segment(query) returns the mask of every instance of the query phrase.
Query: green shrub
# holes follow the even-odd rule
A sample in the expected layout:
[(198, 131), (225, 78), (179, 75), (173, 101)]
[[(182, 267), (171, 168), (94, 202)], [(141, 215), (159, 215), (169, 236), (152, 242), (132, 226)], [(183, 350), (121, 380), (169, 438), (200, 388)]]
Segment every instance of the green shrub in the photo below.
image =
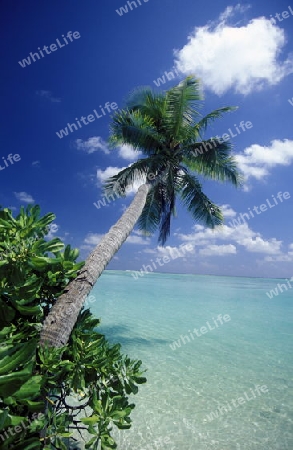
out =
[(19, 214), (15, 219), (9, 209), (0, 209), (0, 448), (4, 450), (67, 449), (66, 438), (72, 443), (78, 433), (87, 440), (86, 448), (103, 450), (117, 448), (111, 433), (113, 424), (121, 429), (131, 428), (130, 414), (135, 405), (129, 403), (128, 395), (137, 393), (139, 384), (146, 382), (141, 369), (141, 361), (131, 360), (121, 354), (119, 344), (111, 346), (104, 337), (96, 331), (99, 321), (87, 309), (81, 312), (67, 345), (60, 349), (40, 347), (38, 343), (43, 320), (70, 280), (75, 278), (84, 263), (76, 261), (79, 251), (64, 245), (60, 239), (45, 240), (50, 225), (56, 217), (50, 213), (40, 218), (40, 206), (30, 206), (21, 209)]

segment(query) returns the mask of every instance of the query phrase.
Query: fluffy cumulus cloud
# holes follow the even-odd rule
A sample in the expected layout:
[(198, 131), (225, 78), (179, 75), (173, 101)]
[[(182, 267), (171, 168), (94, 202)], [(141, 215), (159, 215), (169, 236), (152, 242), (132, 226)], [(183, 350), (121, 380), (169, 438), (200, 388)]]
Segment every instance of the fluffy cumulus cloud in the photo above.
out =
[(99, 243), (103, 236), (103, 234), (93, 233), (89, 232), (84, 239), (83, 244), (79, 247), (83, 250), (86, 250), (91, 251)]
[(94, 136), (85, 141), (81, 140), (83, 139), (78, 139), (75, 141), (77, 149), (82, 150), (89, 154), (93, 153), (97, 151), (102, 151), (106, 154), (110, 153), (106, 142), (99, 136)]
[(196, 27), (188, 37), (188, 43), (181, 49), (175, 51), (175, 64), (178, 70), (185, 74), (193, 73), (203, 80), (205, 87), (220, 95), (232, 88), (238, 93), (247, 94), (266, 85), (274, 85), (280, 82), (284, 77), (293, 72), (293, 62), (292, 55), (285, 60), (281, 61), (280, 54), (286, 43), (284, 30), (272, 24), (270, 20), (264, 17), (255, 18), (245, 25), (232, 25), (228, 23), (236, 13), (243, 13), (243, 8), (238, 5), (234, 7), (228, 7), (225, 12), (221, 15), (216, 23), (212, 22), (202, 27)]
[(287, 252), (282, 252), (276, 255), (272, 256), (266, 256), (264, 259), (264, 261), (269, 262), (289, 262), (293, 261), (293, 243), (291, 243), (288, 247)]
[(126, 168), (124, 167), (120, 167), (122, 168), (110, 166), (105, 169), (106, 170), (98, 169), (97, 172), (97, 177), (98, 181), (102, 184), (109, 178), (119, 173), (122, 170)]
[(233, 210), (230, 205), (226, 204), (224, 204), (220, 206), (220, 207), (223, 213), (225, 219), (230, 218), (237, 216), (235, 215), (237, 215), (236, 211)]
[(94, 246), (98, 244), (102, 238), (103, 236), (103, 234), (92, 233), (88, 233), (85, 239), (84, 240), (84, 244), (88, 245), (92, 245)]
[[(104, 235), (105, 234), (91, 233), (92, 232), (88, 233), (84, 239), (82, 246), (81, 244), (81, 249), (86, 250), (92, 250), (95, 246), (99, 244)], [(142, 245), (148, 245), (149, 243), (149, 239), (142, 236), (142, 234), (138, 231), (134, 230), (124, 243)]]
[(135, 150), (129, 145), (123, 145), (119, 148), (118, 152), (119, 156), (123, 159), (131, 161), (137, 160), (138, 158), (142, 153), (139, 151)]
[[(105, 142), (101, 136), (94, 136), (84, 141), (81, 139), (76, 139), (75, 143), (78, 150), (82, 150), (89, 154), (93, 153), (97, 151), (102, 151), (106, 154), (110, 153), (109, 147), (106, 141)], [(117, 148), (118, 152), (118, 156), (124, 160), (133, 161), (139, 158), (143, 154), (139, 151), (134, 149), (129, 145), (123, 145), (118, 147)]]
[(142, 237), (140, 236), (133, 235), (129, 236), (125, 242), (130, 244), (147, 245), (148, 245), (149, 241), (149, 240)]
[(158, 246), (154, 249), (150, 249), (150, 248), (144, 250), (144, 253), (151, 254), (159, 257), (163, 257), (166, 256), (173, 259), (182, 258), (188, 256), (188, 253), (193, 254), (194, 254), (194, 245), (190, 243), (186, 243), (184, 244), (180, 244), (182, 245), (175, 247), (169, 246), (161, 247), (163, 246)]
[(237, 249), (234, 244), (245, 248), (245, 250), (251, 253), (269, 254), (272, 255), (281, 254), (281, 248), (282, 242), (274, 238), (266, 240), (261, 236), (261, 234), (250, 229), (247, 223), (234, 227), (232, 227), (225, 225), (215, 228), (214, 230), (205, 228), (201, 225), (194, 225), (194, 233), (186, 234), (178, 233), (177, 236), (181, 241), (190, 242), (194, 245), (205, 247), (198, 252), (203, 256), (211, 256), (208, 254), (214, 251), (214, 254), (220, 254), (221, 250), (218, 241), (229, 241), (229, 245), (224, 245), (222, 249), (223, 253), (226, 251), (226, 253), (235, 254)]
[(23, 191), (21, 192), (14, 192), (14, 194), (17, 199), (18, 200), (23, 203), (34, 203), (34, 201), (35, 201), (31, 195)]
[[(110, 166), (105, 169), (106, 170), (98, 169), (97, 172), (97, 178), (99, 187), (109, 178), (115, 175), (121, 171), (122, 170), (126, 168), (127, 167), (116, 167)], [(126, 189), (126, 196), (136, 193), (139, 187), (146, 182), (146, 177), (141, 176), (140, 179), (138, 179), (131, 185)]]
[(256, 144), (254, 144), (244, 150), (244, 152), (235, 156), (240, 170), (244, 173), (246, 179), (253, 178), (260, 180), (269, 175), (271, 169), (277, 166), (289, 166), (293, 161), (293, 141), (286, 139), (284, 140), (275, 140), (271, 141), (270, 146), (263, 146)]
[(134, 230), (125, 242), (131, 244), (144, 245), (148, 245), (150, 241), (150, 239), (143, 236), (141, 232), (136, 230)]
[(236, 254), (236, 246), (231, 244), (223, 245), (209, 244), (211, 245), (208, 245), (204, 248), (199, 250), (199, 254), (202, 256), (223, 256), (231, 254)]

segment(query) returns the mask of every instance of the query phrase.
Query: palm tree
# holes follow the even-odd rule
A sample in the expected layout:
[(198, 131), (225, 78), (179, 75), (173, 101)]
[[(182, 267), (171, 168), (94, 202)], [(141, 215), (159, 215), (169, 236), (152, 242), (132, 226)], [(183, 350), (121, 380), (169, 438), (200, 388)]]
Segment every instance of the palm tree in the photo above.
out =
[(86, 297), (109, 262), (125, 241), (137, 223), (140, 230), (149, 235), (159, 230), (158, 242), (163, 245), (170, 234), (171, 216), (175, 216), (175, 201), (178, 196), (194, 219), (212, 228), (222, 223), (223, 217), (220, 208), (211, 201), (203, 192), (198, 176), (231, 183), (237, 187), (241, 182), (235, 160), (231, 154), (231, 144), (215, 138), (202, 141), (202, 136), (209, 123), (236, 108), (224, 107), (214, 111), (202, 118), (198, 111), (202, 101), (199, 81), (193, 77), (188, 77), (176, 86), (163, 93), (154, 92), (149, 88), (141, 88), (136, 90), (129, 96), (126, 109), (119, 111), (114, 115), (111, 127), (110, 142), (112, 146), (127, 144), (143, 152), (144, 156), (108, 180), (104, 186), (106, 196), (117, 194), (124, 196), (127, 188), (138, 180), (144, 179), (144, 183), (139, 188), (131, 204), (118, 221), (102, 239), (89, 256), (76, 279), (70, 282), (65, 291), (58, 299), (46, 319), (41, 334), (41, 344), (47, 343), (52, 346), (58, 347), (66, 344)]

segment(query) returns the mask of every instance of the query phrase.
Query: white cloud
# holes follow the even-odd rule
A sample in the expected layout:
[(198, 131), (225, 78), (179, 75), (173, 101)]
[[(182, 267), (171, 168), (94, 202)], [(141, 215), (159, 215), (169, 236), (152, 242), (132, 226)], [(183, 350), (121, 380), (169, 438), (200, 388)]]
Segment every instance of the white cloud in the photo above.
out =
[(88, 233), (85, 239), (84, 238), (84, 243), (87, 245), (92, 245), (96, 246), (100, 241), (104, 235), (103, 234), (93, 233)]
[(194, 255), (195, 251), (195, 246), (190, 243), (186, 243), (188, 244), (180, 244), (182, 245), (175, 247), (169, 246), (161, 247), (163, 246), (158, 246), (154, 249), (146, 248), (148, 249), (143, 250), (143, 253), (150, 254), (151, 254), (158, 257), (162, 257), (166, 256), (173, 259), (174, 260), (178, 258), (184, 258), (189, 255)]
[(150, 241), (150, 239), (148, 238), (143, 236), (142, 232), (138, 230), (133, 230), (131, 234), (126, 240), (125, 242), (131, 244), (144, 245), (148, 245)]
[(202, 256), (224, 256), (230, 254), (235, 254), (237, 253), (235, 245), (230, 244), (226, 245), (220, 245), (210, 244), (204, 248), (199, 250), (199, 254)]
[(194, 245), (201, 246), (217, 245), (217, 240), (233, 242), (244, 247), (246, 251), (253, 253), (274, 254), (281, 254), (281, 249), (282, 241), (278, 241), (277, 239), (273, 238), (266, 240), (262, 238), (261, 234), (250, 229), (247, 223), (234, 227), (230, 227), (226, 225), (216, 227), (214, 230), (205, 228), (201, 225), (195, 225), (194, 228), (195, 232), (190, 234), (176, 234), (179, 239), (185, 242), (190, 242)]
[(97, 178), (100, 183), (104, 183), (107, 179), (117, 174), (122, 170), (126, 168), (124, 167), (120, 167), (122, 168), (110, 166), (104, 170), (98, 169), (97, 172)]
[(289, 262), (293, 261), (293, 256), (288, 254), (279, 254), (281, 255), (273, 256), (268, 256), (264, 258), (264, 261), (267, 262)]
[(293, 243), (289, 244), (287, 253), (281, 253), (274, 256), (266, 256), (264, 259), (264, 261), (269, 262), (289, 262), (293, 261)]
[(220, 206), (220, 207), (224, 216), (224, 218), (228, 218), (235, 217), (237, 214), (230, 205), (226, 204), (224, 204)]
[(175, 62), (177, 69), (186, 74), (193, 74), (202, 79), (205, 86), (220, 96), (229, 89), (234, 89), (237, 93), (246, 94), (262, 88), (266, 85), (274, 85), (280, 82), (284, 77), (293, 72), (293, 60), (292, 55), (285, 61), (280, 61), (279, 56), (286, 43), (284, 30), (271, 23), (269, 19), (259, 17), (252, 20), (245, 26), (232, 26), (226, 22), (237, 12), (244, 12), (238, 4), (236, 7), (229, 7), (220, 16), (217, 22), (212, 22), (202, 27), (196, 27), (192, 34), (188, 36), (188, 43), (181, 49), (175, 51)]
[(223, 23), (221, 22), (226, 23), (227, 19), (229, 19), (236, 15), (236, 13), (243, 13), (252, 7), (249, 5), (242, 5), (238, 4), (234, 6), (227, 6), (226, 10), (222, 13), (220, 14), (218, 22)]
[[(102, 150), (105, 154), (109, 154), (110, 150), (106, 141), (103, 140), (101, 136), (94, 136), (83, 142), (82, 138), (75, 141), (77, 149), (82, 150), (89, 154), (93, 153), (97, 151)], [(118, 147), (118, 156), (125, 160), (133, 161), (137, 159), (143, 152), (135, 150), (132, 146), (126, 144)]]
[[(97, 172), (97, 178), (99, 182), (99, 184), (103, 184), (107, 179), (117, 174), (121, 171), (127, 167), (117, 167), (109, 166), (104, 170), (98, 169)], [(146, 177), (142, 176), (140, 180), (137, 180), (131, 185), (126, 189), (126, 196), (136, 193), (139, 187), (146, 182)]]
[[(95, 246), (99, 244), (101, 240), (104, 236), (104, 234), (95, 233), (89, 232), (86, 236), (80, 248), (86, 250), (92, 250)], [(140, 235), (141, 233), (137, 231), (134, 230), (130, 236), (126, 239), (125, 243), (132, 244), (143, 245), (147, 245), (149, 244), (149, 240), (148, 238), (144, 238)]]
[(149, 244), (149, 239), (145, 238), (143, 238), (140, 236), (136, 236), (130, 235), (126, 240), (125, 242), (130, 244), (147, 245)]
[(130, 145), (126, 145), (126, 144), (120, 147), (118, 152), (120, 157), (126, 160), (128, 160), (133, 161), (138, 159), (138, 158), (142, 153), (143, 152), (133, 149)]
[(250, 237), (245, 238), (240, 241), (239, 240), (239, 244), (244, 246), (248, 252), (257, 253), (263, 253), (272, 254), (279, 253), (282, 242), (277, 240), (278, 239), (273, 238), (268, 241), (266, 241), (259, 236), (255, 236), (254, 240)]
[(29, 203), (34, 203), (34, 201), (35, 201), (31, 195), (23, 191), (21, 192), (14, 192), (15, 196), (20, 202)]
[(54, 103), (61, 102), (61, 99), (59, 98), (53, 97), (52, 93), (50, 91), (46, 90), (39, 90), (35, 92), (37, 95), (46, 99)]
[(107, 144), (100, 136), (96, 136), (88, 139), (89, 140), (84, 141), (81, 139), (77, 139), (76, 142), (75, 140), (77, 149), (82, 150), (89, 154), (93, 153), (97, 151), (102, 150), (105, 154), (109, 154), (110, 152), (108, 148)]
[(168, 256), (174, 259), (178, 257), (183, 257), (187, 255), (187, 253), (193, 252), (194, 255), (194, 246), (190, 243), (187, 244), (184, 244), (177, 247), (167, 246), (166, 247), (158, 246), (157, 249), (160, 256)]
[(254, 144), (244, 150), (244, 152), (235, 156), (239, 168), (244, 174), (247, 179), (251, 178), (262, 179), (270, 174), (270, 169), (277, 166), (289, 166), (293, 161), (293, 140), (283, 139), (285, 140), (275, 140), (271, 141), (270, 146), (261, 146), (257, 144)]
[(93, 233), (88, 233), (85, 238), (82, 245), (80, 247), (81, 249), (86, 250), (92, 250), (100, 241), (104, 235), (103, 234)]
[(145, 249), (143, 252), (148, 254), (152, 254), (156, 255), (158, 252), (157, 250), (148, 248), (149, 249)]

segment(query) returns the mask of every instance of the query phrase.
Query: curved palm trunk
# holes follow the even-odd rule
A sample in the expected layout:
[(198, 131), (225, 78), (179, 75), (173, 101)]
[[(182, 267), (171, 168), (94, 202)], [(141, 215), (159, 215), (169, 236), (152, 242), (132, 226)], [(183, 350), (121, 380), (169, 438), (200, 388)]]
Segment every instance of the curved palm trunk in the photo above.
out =
[(64, 292), (58, 299), (45, 320), (41, 331), (40, 344), (47, 344), (54, 347), (61, 347), (67, 343), (80, 311), (89, 293), (107, 265), (119, 249), (130, 234), (140, 216), (145, 204), (147, 196), (151, 186), (148, 184), (143, 184), (139, 189), (130, 205), (115, 225), (110, 228), (109, 232), (105, 235), (97, 246), (88, 257), (84, 266), (77, 277), (69, 283)]

